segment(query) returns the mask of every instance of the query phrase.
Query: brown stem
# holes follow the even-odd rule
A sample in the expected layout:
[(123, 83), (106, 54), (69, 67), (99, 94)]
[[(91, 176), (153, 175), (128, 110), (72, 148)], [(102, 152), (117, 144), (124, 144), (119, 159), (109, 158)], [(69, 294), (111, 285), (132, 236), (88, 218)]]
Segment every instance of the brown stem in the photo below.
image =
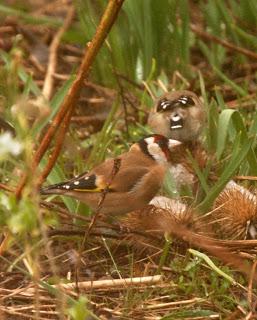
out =
[(11, 187), (5, 184), (1, 183), (0, 184), (0, 189), (11, 192), (14, 192), (14, 189)]
[[(169, 232), (174, 235), (183, 240), (194, 246), (198, 247), (205, 250), (212, 255), (215, 256), (225, 263), (230, 265), (234, 267), (248, 278), (251, 277), (252, 280), (256, 285), (257, 281), (257, 276), (252, 270), (251, 266), (245, 263), (245, 259), (241, 258), (239, 255), (232, 252), (225, 246), (219, 244), (219, 241), (206, 237), (202, 238), (201, 235), (194, 233), (190, 230), (178, 224), (175, 224)], [(168, 227), (171, 229), (171, 226)]]
[[(67, 112), (70, 110), (71, 114), (74, 109), (81, 89), (85, 78), (88, 74), (91, 66), (97, 54), (108, 34), (110, 30), (116, 19), (124, 0), (109, 0), (108, 4), (100, 22), (98, 26), (94, 37), (93, 37), (92, 41), (87, 44), (87, 48), (84, 55), (80, 66), (75, 79), (70, 89), (52, 122), (41, 142), (34, 156), (32, 167), (33, 171), (37, 167), (40, 161), (44, 155), (50, 144), (55, 134)], [(27, 174), (25, 174), (22, 179), (21, 183), (18, 186), (16, 192), (16, 197), (20, 198), (22, 192), (24, 187), (27, 180)]]
[(72, 110), (69, 110), (69, 111), (65, 116), (56, 135), (55, 142), (55, 146), (53, 151), (51, 155), (48, 160), (48, 161), (43, 171), (39, 177), (37, 183), (37, 188), (41, 188), (40, 187), (54, 166), (57, 159), (62, 148), (66, 132), (69, 125), (71, 116), (72, 114)]
[(237, 180), (246, 180), (253, 181), (257, 181), (257, 177), (255, 176), (235, 176), (234, 179)]
[(215, 36), (204, 31), (196, 26), (192, 24), (190, 26), (191, 30), (197, 34), (199, 36), (208, 40), (210, 40), (220, 44), (225, 47), (232, 51), (236, 51), (250, 58), (257, 60), (257, 54), (252, 51), (249, 50), (241, 47), (239, 47), (225, 40), (223, 40)]
[(254, 312), (253, 303), (253, 282), (254, 276), (256, 272), (257, 262), (257, 260), (256, 259), (252, 266), (252, 269), (250, 275), (248, 287), (248, 292), (247, 296), (248, 304), (249, 309)]
[(42, 91), (43, 96), (48, 100), (50, 99), (52, 93), (54, 82), (53, 74), (56, 72), (57, 58), (57, 54), (59, 45), (62, 37), (64, 33), (69, 27), (73, 19), (75, 11), (73, 7), (71, 7), (68, 11), (66, 18), (63, 25), (62, 26), (58, 31), (54, 37), (51, 43), (49, 50), (49, 60), (47, 69), (45, 77), (44, 85)]

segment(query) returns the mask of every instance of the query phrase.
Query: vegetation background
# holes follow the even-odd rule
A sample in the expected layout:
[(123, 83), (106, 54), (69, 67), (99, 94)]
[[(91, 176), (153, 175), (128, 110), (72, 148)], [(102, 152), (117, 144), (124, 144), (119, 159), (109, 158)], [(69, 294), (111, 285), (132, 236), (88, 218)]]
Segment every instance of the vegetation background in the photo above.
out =
[[(32, 166), (33, 154), (68, 92), (88, 42), (92, 40), (97, 26), (108, 2), (103, 0), (49, 1), (0, 0), (0, 180), (0, 221), (4, 242), (1, 248), (0, 287), (1, 302), (0, 313), (3, 319), (225, 319), (255, 319), (256, 292), (242, 275), (214, 259), (207, 256), (172, 245), (169, 240), (155, 255), (142, 255), (126, 243), (125, 234), (111, 225), (98, 227), (85, 242), (85, 231), (88, 225), (89, 209), (69, 198), (48, 198), (51, 202), (42, 201), (36, 191), (37, 179), (56, 147), (61, 147), (60, 142), (53, 140), (37, 170)], [(256, 109), (257, 31), (257, 2), (253, 0), (240, 1), (208, 0), (126, 0), (85, 81), (71, 119), (64, 118), (59, 130), (68, 125), (63, 149), (46, 181), (52, 184), (73, 176), (111, 156), (115, 156), (128, 149), (130, 144), (149, 132), (146, 121), (155, 99), (168, 89), (190, 89), (204, 98), (207, 115), (207, 125), (203, 137), (203, 142), (208, 153), (214, 156), (203, 173), (193, 161), (202, 188), (194, 203), (207, 213), (214, 200), (232, 176), (257, 176), (256, 144), (257, 120)], [(102, 287), (90, 290), (83, 288), (77, 291), (76, 286), (64, 291), (55, 284), (161, 274), (162, 282), (141, 286)], [(25, 171), (28, 179), (18, 202), (17, 189)], [(214, 185), (208, 181), (210, 169), (215, 165), (219, 178)], [(239, 253), (255, 261), (255, 251)], [(53, 81), (49, 82), (48, 71)], [(251, 184), (244, 181), (246, 188)]]

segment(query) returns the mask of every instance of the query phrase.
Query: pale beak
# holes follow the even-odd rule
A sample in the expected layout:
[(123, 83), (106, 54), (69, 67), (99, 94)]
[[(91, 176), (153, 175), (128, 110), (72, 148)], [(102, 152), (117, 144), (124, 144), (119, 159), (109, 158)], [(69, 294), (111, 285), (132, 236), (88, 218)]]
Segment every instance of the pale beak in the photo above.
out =
[(169, 139), (168, 143), (168, 147), (171, 149), (182, 144), (183, 143), (177, 140), (171, 139)]

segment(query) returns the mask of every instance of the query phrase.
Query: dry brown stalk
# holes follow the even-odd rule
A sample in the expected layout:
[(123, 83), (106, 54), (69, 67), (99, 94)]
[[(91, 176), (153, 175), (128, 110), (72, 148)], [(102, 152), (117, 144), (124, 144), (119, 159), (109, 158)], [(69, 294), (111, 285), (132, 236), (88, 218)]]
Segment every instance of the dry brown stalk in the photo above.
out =
[(162, 309), (167, 307), (174, 306), (186, 305), (191, 304), (198, 303), (206, 301), (206, 299), (200, 298), (193, 298), (193, 299), (177, 301), (164, 303), (160, 303), (151, 305), (144, 307), (144, 309), (151, 310), (158, 309)]
[(51, 156), (50, 156), (46, 165), (43, 172), (41, 174), (38, 179), (37, 184), (38, 188), (42, 184), (54, 166), (63, 145), (63, 141), (68, 127), (69, 125), (72, 112), (72, 110), (69, 110), (65, 116), (63, 120), (57, 133), (56, 133), (54, 150), (52, 152)]
[[(248, 286), (248, 295), (247, 293), (248, 303), (249, 309), (254, 311), (253, 304), (253, 290), (252, 292), (253, 286), (253, 280), (256, 270), (257, 264), (257, 260), (253, 263), (251, 272)], [(256, 301), (255, 302), (256, 304)]]
[(223, 245), (228, 247), (234, 250), (241, 249), (241, 250), (246, 249), (251, 249), (256, 248), (257, 244), (257, 240), (217, 240), (220, 245)]
[[(154, 284), (159, 283), (163, 280), (163, 276), (161, 275), (156, 275), (152, 276), (138, 277), (119, 279), (96, 280), (94, 281), (83, 281), (83, 282), (63, 284), (53, 285), (54, 288), (69, 290), (73, 290), (77, 288), (86, 290), (99, 289), (113, 288), (117, 288), (121, 289), (123, 287), (125, 290), (128, 286), (141, 285), (150, 285)], [(28, 288), (22, 292), (22, 295), (27, 295), (31, 296), (35, 293), (35, 289), (33, 288)]]
[(234, 179), (237, 180), (244, 180), (257, 181), (257, 177), (255, 176), (235, 176)]
[[(80, 282), (79, 285), (81, 289), (95, 289), (119, 287), (124, 286), (126, 289), (126, 287), (140, 284), (155, 284), (160, 282), (164, 279), (162, 275), (155, 275), (153, 276), (138, 277), (119, 279), (112, 279), (92, 281)], [(68, 284), (64, 284), (63, 283), (62, 288), (67, 289), (71, 289), (75, 288), (76, 283), (70, 283)], [(60, 285), (56, 286), (57, 287)]]
[(45, 77), (44, 85), (42, 90), (42, 94), (45, 99), (49, 100), (52, 94), (52, 93), (54, 82), (53, 74), (54, 74), (56, 70), (57, 60), (57, 55), (58, 49), (61, 39), (63, 35), (69, 27), (73, 19), (75, 12), (74, 7), (70, 7), (63, 25), (62, 26), (58, 31), (54, 37), (49, 48), (49, 58), (48, 65)]
[[(248, 265), (246, 260), (241, 257), (237, 254), (230, 251), (229, 248), (224, 245), (220, 244), (218, 240), (202, 236), (192, 232), (192, 231), (179, 225), (172, 225), (168, 226), (166, 231), (196, 247), (200, 248), (205, 250), (212, 255), (218, 258), (223, 262), (233, 267), (237, 270), (242, 273), (249, 279), (250, 275), (251, 275), (252, 267)], [(253, 281), (257, 284), (257, 277), (255, 272), (252, 276)]]
[(6, 34), (7, 33), (13, 33), (14, 31), (14, 27), (12, 26), (1, 26), (0, 29), (0, 33)]
[(218, 43), (227, 48), (233, 52), (236, 51), (250, 58), (257, 60), (257, 54), (252, 51), (249, 50), (241, 47), (239, 47), (225, 40), (223, 40), (215, 36), (204, 31), (193, 24), (190, 25), (191, 30), (201, 37), (211, 41)]
[(82, 250), (90, 233), (97, 220), (97, 217), (100, 215), (102, 207), (104, 203), (105, 198), (108, 192), (109, 192), (109, 188), (112, 182), (116, 175), (119, 171), (121, 163), (121, 159), (120, 158), (116, 158), (113, 162), (113, 166), (109, 181), (106, 187), (103, 191), (102, 193), (102, 197), (99, 202), (98, 207), (93, 217), (85, 234), (85, 236), (82, 242)]
[(11, 192), (12, 192), (16, 191), (11, 187), (5, 184), (1, 183), (0, 184), (0, 189)]
[[(67, 112), (70, 110), (70, 114), (72, 114), (79, 96), (80, 91), (83, 85), (84, 81), (88, 74), (91, 66), (97, 54), (104, 42), (110, 30), (116, 19), (124, 0), (109, 0), (108, 4), (100, 22), (97, 28), (95, 35), (92, 40), (92, 41), (87, 44), (87, 49), (84, 55), (80, 66), (75, 79), (68, 93), (65, 97), (63, 102), (41, 142), (34, 156), (32, 166), (32, 170), (34, 171), (48, 148), (55, 134)], [(16, 193), (16, 197), (20, 198), (22, 192), (27, 180), (27, 174), (25, 174), (17, 188)]]

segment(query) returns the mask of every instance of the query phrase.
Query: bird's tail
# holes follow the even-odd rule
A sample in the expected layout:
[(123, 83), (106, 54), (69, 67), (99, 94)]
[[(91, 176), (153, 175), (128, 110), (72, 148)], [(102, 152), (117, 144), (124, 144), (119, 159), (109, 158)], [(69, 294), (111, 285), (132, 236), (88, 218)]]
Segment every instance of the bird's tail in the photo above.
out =
[(55, 184), (45, 187), (41, 188), (40, 190), (40, 194), (44, 195), (55, 194), (63, 194), (66, 189), (68, 192), (67, 186), (67, 182), (62, 182), (60, 183)]

